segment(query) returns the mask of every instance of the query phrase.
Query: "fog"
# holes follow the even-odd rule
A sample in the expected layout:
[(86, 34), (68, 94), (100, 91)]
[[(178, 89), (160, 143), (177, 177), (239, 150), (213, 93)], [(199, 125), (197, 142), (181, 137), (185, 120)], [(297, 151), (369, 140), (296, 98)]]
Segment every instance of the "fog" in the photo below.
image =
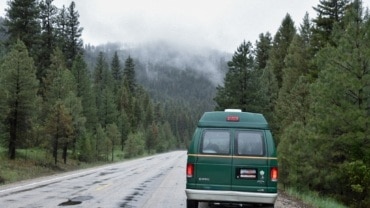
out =
[[(301, 23), (305, 13), (309, 12), (312, 18), (315, 14), (311, 6), (317, 6), (320, 0), (307, 0), (303, 1), (295, 0), (203, 0), (137, 0), (133, 1), (125, 0), (75, 0), (76, 8), (80, 15), (80, 23), (84, 30), (82, 35), (85, 44), (89, 43), (95, 45), (111, 42), (120, 42), (133, 45), (162, 40), (192, 47), (206, 47), (232, 53), (243, 40), (254, 42), (260, 33), (270, 32), (272, 35), (276, 32), (286, 14), (290, 13), (297, 26)], [(70, 0), (54, 0), (54, 4), (59, 8), (64, 5), (69, 6)]]
[[(178, 68), (183, 69), (190, 66), (206, 74), (211, 74), (212, 79), (217, 83), (223, 80), (219, 73), (217, 54), (226, 54), (225, 57), (229, 57), (244, 40), (254, 43), (258, 38), (259, 34), (269, 32), (274, 36), (286, 14), (289, 13), (298, 28), (307, 11), (312, 19), (317, 15), (312, 7), (319, 5), (319, 0), (205, 0), (91, 0), (74, 0), (79, 16), (80, 25), (83, 29), (82, 37), (84, 44), (99, 45), (111, 42), (118, 43), (128, 52), (136, 55), (147, 63), (162, 63), (172, 64)], [(64, 5), (68, 7), (72, 0), (54, 0), (53, 4), (59, 8)], [(0, 16), (5, 16), (5, 10), (8, 0), (0, 0)], [(365, 8), (370, 4), (370, 0), (363, 0)]]

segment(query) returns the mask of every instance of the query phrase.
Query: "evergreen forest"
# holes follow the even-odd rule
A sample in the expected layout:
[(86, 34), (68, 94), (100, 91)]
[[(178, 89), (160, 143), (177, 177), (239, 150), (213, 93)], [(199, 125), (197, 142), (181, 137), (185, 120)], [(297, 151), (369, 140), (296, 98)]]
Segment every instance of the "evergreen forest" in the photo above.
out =
[(67, 163), (70, 158), (83, 162), (114, 161), (115, 151), (126, 158), (178, 149), (186, 149), (198, 120), (204, 111), (221, 110), (228, 108), (237, 108), (246, 111), (263, 113), (269, 121), (278, 150), (280, 187), (293, 187), (301, 191), (314, 191), (319, 195), (332, 197), (350, 207), (370, 207), (370, 18), (368, 8), (364, 8), (361, 0), (321, 0), (313, 7), (316, 13), (314, 17), (304, 14), (300, 23), (295, 23), (289, 14), (282, 18), (281, 24), (275, 34), (268, 32), (261, 33), (256, 41), (242, 40), (233, 54), (210, 50), (204, 55), (176, 49), (169, 51), (166, 42), (129, 49), (117, 43), (109, 43), (100, 46), (84, 45), (82, 38), (83, 28), (79, 22), (79, 14), (73, 1), (69, 5), (58, 8), (53, 5), (53, 0), (9, 0), (5, 16), (0, 18), (0, 143), (10, 160), (15, 160), (22, 149), (41, 149), (53, 164)]

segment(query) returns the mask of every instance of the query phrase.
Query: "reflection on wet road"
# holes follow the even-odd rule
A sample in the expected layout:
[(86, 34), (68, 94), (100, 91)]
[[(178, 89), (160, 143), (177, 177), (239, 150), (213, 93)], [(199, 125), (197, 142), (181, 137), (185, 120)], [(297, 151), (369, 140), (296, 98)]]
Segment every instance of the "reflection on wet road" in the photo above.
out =
[(185, 195), (185, 179), (186, 151), (176, 151), (172, 152), (105, 166), (48, 177), (41, 178), (4, 186), (0, 186), (0, 207), (13, 208), (35, 208), (64, 207), (79, 208), (83, 207), (96, 208), (125, 207), (129, 208), (140, 207), (185, 207), (186, 196)]

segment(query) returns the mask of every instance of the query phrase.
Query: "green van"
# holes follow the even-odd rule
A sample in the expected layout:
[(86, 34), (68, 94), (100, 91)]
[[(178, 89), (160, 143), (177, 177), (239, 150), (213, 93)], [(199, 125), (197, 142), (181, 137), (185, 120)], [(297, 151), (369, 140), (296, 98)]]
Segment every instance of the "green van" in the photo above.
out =
[(188, 150), (187, 166), (186, 170), (187, 178), (186, 188), (187, 204), (188, 208), (198, 207), (198, 202), (207, 202), (215, 204), (236, 204), (240, 206), (247, 204), (262, 206), (273, 207), (277, 197), (278, 166), (276, 152), (276, 148), (267, 122), (262, 114), (246, 112), (236, 109), (228, 109), (224, 111), (205, 112), (199, 121)]

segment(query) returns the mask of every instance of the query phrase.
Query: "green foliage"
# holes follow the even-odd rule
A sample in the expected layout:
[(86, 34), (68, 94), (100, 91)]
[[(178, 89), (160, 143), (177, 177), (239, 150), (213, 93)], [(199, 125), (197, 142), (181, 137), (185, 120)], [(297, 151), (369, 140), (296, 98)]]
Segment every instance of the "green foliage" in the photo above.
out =
[(82, 111), (83, 116), (86, 118), (86, 128), (90, 133), (94, 129), (97, 124), (96, 110), (95, 99), (95, 94), (92, 87), (92, 81), (90, 78), (90, 74), (88, 70), (87, 65), (83, 59), (84, 58), (80, 55), (76, 57), (76, 58), (73, 64), (71, 71), (74, 76), (76, 83), (76, 88), (77, 98), (81, 99)]
[(153, 122), (152, 123), (149, 127), (146, 132), (146, 147), (148, 152), (151, 153), (156, 151), (156, 145), (160, 144), (159, 143), (159, 127), (157, 123)]
[(114, 123), (110, 124), (109, 124), (106, 129), (107, 133), (107, 138), (109, 139), (109, 143), (108, 144), (110, 145), (111, 149), (110, 148), (111, 154), (111, 161), (115, 160), (114, 159), (114, 153), (115, 145), (117, 145), (119, 143), (120, 139), (121, 136), (118, 128), (116, 124)]
[(324, 158), (323, 154), (325, 154), (324, 150), (316, 148), (317, 142), (322, 140), (313, 140), (310, 127), (306, 126), (302, 121), (296, 121), (285, 127), (281, 137), (281, 141), (278, 146), (279, 159), (279, 182), (289, 187), (295, 187), (300, 191), (306, 191), (318, 186), (323, 183), (318, 176), (322, 174), (326, 175), (328, 171), (326, 171), (325, 166), (321, 162)]
[[(54, 6), (52, 0), (44, 0), (39, 2), (31, 1), (9, 1), (8, 6), (6, 20), (1, 19), (1, 27), (5, 26), (9, 28), (8, 35), (7, 43), (11, 43), (18, 37), (25, 40), (30, 51), (30, 55), (36, 59), (37, 71), (33, 65), (32, 59), (27, 56), (27, 52), (21, 55), (10, 52), (1, 60), (0, 77), (0, 103), (1, 135), (2, 145), (11, 147), (10, 152), (13, 158), (17, 147), (39, 147), (50, 151), (56, 165), (59, 160), (61, 151), (63, 161), (67, 163), (67, 153), (72, 152), (72, 157), (85, 161), (107, 160), (111, 155), (113, 160), (115, 146), (120, 144), (123, 151), (130, 135), (144, 141), (144, 145), (131, 155), (142, 154), (145, 148), (146, 137), (151, 137), (149, 131), (145, 131), (153, 122), (158, 126), (157, 133), (158, 140), (152, 145), (153, 151), (165, 151), (173, 148), (181, 142), (189, 140), (188, 136), (192, 126), (188, 124), (193, 120), (187, 113), (183, 108), (173, 108), (179, 103), (173, 103), (167, 107), (171, 114), (163, 114), (165, 106), (159, 103), (153, 105), (152, 96), (145, 89), (136, 82), (136, 72), (137, 68), (133, 58), (129, 55), (122, 70), (118, 54), (115, 50), (110, 66), (106, 60), (106, 54), (99, 52), (91, 75), (89, 67), (93, 63), (86, 63), (83, 56), (81, 34), (82, 30), (79, 26), (79, 16), (73, 1), (67, 9), (64, 5), (60, 10)], [(28, 79), (27, 89), (20, 88), (21, 96), (16, 96), (17, 84), (10, 85), (13, 80), (23, 80), (27, 75)], [(10, 122), (15, 111), (10, 106), (13, 98), (25, 99), (12, 102), (20, 103), (22, 108), (17, 109), (18, 120)], [(21, 72), (19, 78), (9, 77), (16, 75), (14, 69), (28, 68), (30, 72)], [(20, 23), (24, 20), (29, 21), (30, 25), (39, 24), (33, 28), (22, 27)], [(176, 128), (175, 132), (182, 139), (175, 139), (172, 132), (172, 128)], [(175, 115), (174, 123), (164, 123)], [(2, 46), (1, 51), (5, 53), (9, 49)], [(36, 76), (41, 81), (41, 85), (37, 86)], [(10, 143), (12, 138), (17, 138), (16, 142)], [(176, 115), (179, 110), (182, 115)], [(29, 13), (22, 12), (28, 9)], [(209, 88), (208, 83), (203, 84)], [(36, 93), (42, 97), (37, 98)]]
[(254, 62), (252, 55), (252, 47), (250, 42), (246, 42), (244, 41), (237, 49), (232, 58), (232, 61), (228, 62), (229, 70), (226, 74), (224, 81), (224, 86), (217, 86), (217, 93), (214, 99), (217, 103), (216, 110), (223, 110), (229, 108), (237, 108), (246, 111), (246, 110), (253, 111), (253, 101), (255, 97), (255, 90), (253, 90), (253, 79), (252, 74)]
[(288, 13), (283, 20), (281, 25), (278, 30), (273, 39), (272, 46), (269, 52), (269, 58), (267, 62), (266, 61), (266, 66), (263, 70), (261, 75), (258, 80), (257, 87), (258, 92), (257, 94), (260, 100), (258, 103), (260, 112), (264, 113), (270, 123), (271, 126), (274, 130), (279, 128), (279, 121), (274, 120), (275, 114), (274, 116), (275, 106), (279, 95), (279, 91), (282, 86), (283, 82), (283, 76), (284, 70), (286, 66), (285, 58), (287, 55), (290, 44), (296, 34), (296, 30), (293, 21)]
[(115, 51), (114, 55), (111, 62), (111, 69), (112, 75), (114, 82), (114, 91), (115, 95), (117, 94), (120, 87), (120, 85), (122, 82), (123, 76), (123, 72), (122, 70), (120, 60), (117, 51)]
[[(318, 144), (320, 151), (327, 151), (320, 164), (325, 166), (329, 173), (317, 175), (321, 180), (321, 191), (334, 194), (349, 204), (360, 207), (369, 202), (363, 201), (370, 196), (364, 193), (366, 197), (358, 193), (362, 188), (351, 182), (341, 184), (337, 182), (340, 178), (348, 178), (365, 176), (363, 172), (367, 168), (370, 163), (369, 147), (369, 124), (370, 120), (369, 115), (370, 75), (368, 59), (370, 53), (369, 36), (367, 35), (370, 30), (368, 18), (364, 19), (362, 16), (361, 7), (354, 7), (347, 15), (345, 23), (345, 30), (334, 30), (334, 35), (341, 36), (337, 43), (337, 47), (329, 46), (320, 51), (317, 56), (317, 61), (320, 71), (317, 81), (312, 84), (310, 93), (312, 97), (311, 109), (312, 113), (312, 117), (310, 124), (314, 129), (314, 134), (322, 138)], [(356, 167), (359, 172), (354, 175), (342, 175), (343, 171), (343, 167), (348, 169), (353, 166), (345, 164), (360, 164), (355, 161), (363, 161), (364, 166)], [(356, 195), (360, 198), (351, 197), (358, 201), (353, 201), (345, 196), (351, 196)]]
[(368, 195), (370, 187), (370, 166), (366, 164), (361, 160), (357, 160), (353, 162), (347, 162), (341, 165), (340, 170), (340, 174), (341, 182), (345, 187), (343, 196), (344, 200), (349, 202), (349, 203), (355, 205), (352, 207), (368, 207), (370, 204), (370, 200), (368, 199)]
[(164, 152), (168, 150), (174, 149), (177, 146), (175, 137), (172, 132), (171, 129), (170, 124), (167, 122), (166, 122), (160, 126), (160, 131), (158, 137), (159, 135), (159, 141), (156, 146), (156, 151), (159, 152)]
[(95, 136), (94, 134), (95, 140), (95, 158), (98, 160), (106, 160), (107, 158), (107, 151), (106, 153), (107, 147), (106, 149), (107, 144), (107, 140), (108, 140), (105, 129), (99, 124), (97, 127), (96, 132)]
[(123, 77), (124, 85), (128, 86), (127, 87), (127, 88), (131, 94), (135, 92), (136, 89), (135, 66), (133, 59), (129, 56), (126, 60), (123, 72)]
[(332, 40), (332, 33), (334, 29), (335, 25), (342, 25), (340, 26), (343, 30), (343, 18), (348, 7), (350, 3), (350, 0), (321, 0), (317, 7), (313, 7), (318, 14), (317, 18), (312, 19), (316, 26), (313, 29), (313, 36), (312, 41), (314, 45), (316, 50), (320, 49), (326, 46), (327, 43), (333, 45), (337, 44)]
[[(61, 13), (64, 22), (65, 20), (65, 27), (59, 28), (62, 30), (60, 34), (64, 44), (58, 46), (63, 49), (62, 50), (66, 58), (66, 63), (68, 68), (72, 67), (73, 62), (77, 56), (82, 54), (83, 52), (83, 42), (81, 38), (83, 28), (79, 26), (80, 23), (78, 19), (79, 18), (79, 14), (76, 10), (76, 6), (74, 1), (72, 1), (67, 9), (66, 13), (62, 14)], [(60, 12), (65, 12), (65, 9)]]
[(142, 132), (139, 132), (135, 133), (131, 133), (129, 134), (127, 139), (125, 142), (124, 151), (126, 159), (127, 158), (138, 156), (143, 154), (145, 150), (145, 138), (143, 133)]
[(259, 36), (259, 40), (256, 43), (256, 48), (254, 52), (255, 54), (255, 62), (257, 70), (263, 70), (266, 66), (269, 59), (269, 52), (272, 46), (272, 38), (270, 33), (268, 32), (265, 34), (261, 33)]
[(36, 109), (38, 84), (36, 77), (36, 73), (33, 60), (28, 54), (28, 52), (24, 44), (19, 40), (13, 47), (10, 53), (5, 58), (5, 60), (1, 66), (3, 74), (1, 80), (0, 87), (5, 95), (2, 95), (4, 100), (0, 102), (2, 113), (5, 117), (7, 121), (5, 125), (9, 132), (9, 137), (7, 137), (7, 143), (9, 154), (9, 158), (15, 159), (16, 149), (24, 142), (26, 133), (30, 130), (31, 123)]
[[(68, 110), (62, 102), (57, 102), (51, 110), (49, 115), (46, 121), (45, 132), (49, 137), (50, 141), (49, 146), (53, 153), (54, 160), (55, 166), (58, 161), (58, 150), (62, 148), (66, 148), (71, 141), (71, 136), (74, 130), (72, 123), (72, 118)], [(66, 163), (66, 155), (63, 155), (64, 162)]]
[[(321, 195), (331, 196), (355, 207), (369, 207), (369, 186), (370, 148), (369, 143), (370, 69), (370, 27), (369, 14), (362, 9), (361, 1), (336, 1), (322, 0), (315, 9), (319, 15), (311, 21), (306, 13), (298, 35), (290, 14), (286, 15), (273, 39), (269, 33), (261, 34), (254, 48), (250, 42), (244, 41), (237, 49), (229, 62), (221, 60), (216, 71), (225, 74), (224, 81), (216, 89), (213, 74), (210, 79), (207, 69), (196, 73), (197, 60), (183, 68), (164, 63), (135, 59), (126, 50), (111, 49), (101, 53), (102, 47), (87, 46), (83, 55), (79, 16), (73, 1), (68, 8), (56, 9), (50, 0), (41, 1), (39, 8), (34, 0), (21, 1), (9, 1), (4, 25), (9, 28), (9, 39), (5, 36), (0, 37), (5, 43), (16, 43), (10, 48), (1, 42), (0, 51), (0, 116), (1, 139), (11, 158), (15, 158), (16, 149), (33, 147), (42, 148), (49, 164), (52, 159), (57, 163), (62, 151), (62, 159), (67, 162), (67, 152), (73, 152), (73, 158), (89, 162), (114, 160), (118, 144), (125, 157), (135, 157), (145, 153), (162, 152), (177, 148), (185, 148), (188, 144), (197, 121), (203, 112), (213, 109), (238, 108), (248, 111), (262, 112), (270, 122), (278, 146), (280, 182), (283, 186), (295, 187), (299, 192), (310, 190), (317, 192), (313, 197), (313, 202)], [(26, 19), (33, 28), (27, 27), (21, 24)], [(321, 207), (331, 207), (323, 203), (314, 206)], [(125, 60), (123, 69), (119, 60)], [(36, 77), (42, 82), (39, 87)], [(34, 57), (37, 68), (30, 57)], [(16, 42), (18, 38), (26, 43)]]
[(41, 30), (41, 34), (40, 43), (41, 47), (39, 49), (37, 63), (37, 77), (41, 82), (42, 86), (42, 80), (45, 76), (46, 70), (51, 64), (51, 58), (50, 54), (52, 54), (54, 49), (54, 44), (56, 41), (54, 30), (55, 30), (57, 13), (58, 12), (57, 7), (52, 4), (52, 0), (44, 0), (39, 3), (40, 10)]
[(77, 157), (79, 161), (86, 162), (93, 162), (95, 159), (95, 147), (94, 143), (91, 138), (93, 138), (93, 136), (89, 134), (84, 134), (80, 140), (78, 140), (78, 148)]
[(40, 13), (37, 0), (14, 0), (8, 2), (9, 7), (6, 11), (5, 25), (7, 28), (7, 33), (9, 36), (8, 41), (9, 45), (17, 44), (18, 40), (22, 41), (32, 56), (36, 56), (38, 50), (37, 46), (40, 40), (40, 35), (41, 30), (39, 17)]
[(73, 92), (70, 92), (67, 96), (64, 102), (66, 106), (69, 111), (72, 118), (72, 122), (73, 130), (72, 134), (70, 135), (72, 142), (71, 147), (72, 145), (73, 154), (75, 154), (76, 150), (76, 145), (79, 139), (83, 137), (83, 135), (86, 131), (85, 126), (86, 121), (86, 117), (83, 116), (82, 112), (82, 108), (81, 99), (77, 97), (76, 96)]
[(125, 112), (126, 111), (120, 111), (117, 120), (117, 126), (120, 133), (121, 138), (120, 136), (121, 151), (123, 151), (125, 142), (127, 138), (131, 128), (127, 115)]
[(306, 123), (309, 106), (309, 101), (308, 97), (309, 93), (309, 83), (306, 76), (307, 76), (309, 69), (309, 62), (311, 57), (309, 57), (309, 47), (305, 45), (304, 39), (297, 34), (293, 39), (285, 59), (286, 65), (283, 71), (283, 78), (282, 87), (280, 88), (274, 111), (274, 121), (280, 124), (275, 129), (278, 141), (283, 140), (283, 137), (279, 138), (283, 130), (288, 126), (295, 121)]
[[(321, 1), (317, 11), (321, 13), (315, 21), (316, 25), (312, 26), (306, 13), (298, 34), (295, 33), (294, 25), (288, 14), (275, 36), (264, 68), (261, 69), (260, 58), (265, 56), (259, 55), (258, 63), (254, 67), (264, 72), (258, 76), (259, 86), (249, 94), (256, 94), (260, 96), (261, 111), (267, 116), (278, 144), (278, 148), (280, 177), (279, 181), (285, 186), (291, 186), (296, 188), (300, 191), (314, 190), (321, 194), (332, 196), (354, 207), (369, 207), (369, 178), (368, 174), (370, 161), (369, 131), (370, 81), (370, 66), (368, 60), (370, 56), (370, 42), (369, 35), (370, 27), (369, 14), (363, 12), (360, 1), (354, 1), (351, 5), (346, 1)], [(216, 99), (219, 103), (231, 103), (242, 96), (229, 93), (226, 86), (236, 86), (243, 82), (234, 82), (230, 84), (231, 77), (228, 73), (225, 78), (224, 87), (218, 87)], [(222, 101), (219, 97), (227, 98)]]
[(270, 57), (268, 65), (269, 69), (272, 70), (277, 82), (278, 88), (279, 90), (282, 86), (283, 76), (283, 70), (286, 66), (285, 67), (285, 62), (284, 60), (287, 54), (290, 44), (294, 37), (296, 33), (296, 29), (293, 21), (290, 15), (288, 13), (283, 20), (282, 23), (274, 37), (273, 41), (273, 45), (270, 53)]

